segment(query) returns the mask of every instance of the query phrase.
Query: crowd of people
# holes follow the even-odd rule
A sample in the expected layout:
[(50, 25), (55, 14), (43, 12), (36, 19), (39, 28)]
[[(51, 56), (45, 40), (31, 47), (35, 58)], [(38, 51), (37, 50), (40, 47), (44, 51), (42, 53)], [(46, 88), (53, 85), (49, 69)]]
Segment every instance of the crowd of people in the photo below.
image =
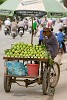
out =
[(24, 34), (24, 30), (27, 29), (28, 29), (28, 21), (25, 17), (25, 19), (21, 19), (18, 21), (17, 19), (13, 18), (12, 22), (8, 16), (4, 22), (5, 27), (6, 27), (10, 28), (11, 32), (13, 30), (17, 30), (17, 28), (19, 33), (19, 29), (22, 27), (23, 28), (23, 32)]

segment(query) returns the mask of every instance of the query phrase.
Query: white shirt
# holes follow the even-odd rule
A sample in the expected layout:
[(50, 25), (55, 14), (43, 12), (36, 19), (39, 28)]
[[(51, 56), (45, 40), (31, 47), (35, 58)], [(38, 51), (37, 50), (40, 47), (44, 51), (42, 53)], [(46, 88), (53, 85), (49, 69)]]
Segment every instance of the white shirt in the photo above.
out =
[(25, 27), (25, 25), (24, 21), (20, 21), (18, 24), (18, 27)]
[(47, 25), (46, 23), (46, 27), (51, 28), (53, 23), (52, 20), (48, 20)]
[(60, 22), (58, 25), (58, 29), (62, 28), (63, 27), (63, 23)]
[(11, 26), (11, 22), (9, 20), (5, 20), (5, 23), (4, 21), (5, 26)]

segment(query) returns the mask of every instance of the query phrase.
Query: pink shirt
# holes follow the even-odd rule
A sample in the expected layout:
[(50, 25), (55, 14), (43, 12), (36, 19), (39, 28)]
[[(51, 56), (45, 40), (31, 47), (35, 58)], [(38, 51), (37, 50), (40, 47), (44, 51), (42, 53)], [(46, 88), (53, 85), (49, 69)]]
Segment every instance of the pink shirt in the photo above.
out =
[(52, 24), (52, 20), (48, 20), (46, 27), (51, 28), (53, 23)]

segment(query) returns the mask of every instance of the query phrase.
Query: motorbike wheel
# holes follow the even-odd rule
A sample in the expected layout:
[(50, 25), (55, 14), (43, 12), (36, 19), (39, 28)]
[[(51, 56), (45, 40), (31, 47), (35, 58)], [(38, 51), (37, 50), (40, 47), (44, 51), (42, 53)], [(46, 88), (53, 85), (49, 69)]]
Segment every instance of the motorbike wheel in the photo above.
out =
[(23, 33), (20, 33), (20, 37), (22, 37)]
[(7, 35), (7, 32), (5, 32), (5, 35)]
[(22, 37), (22, 35), (19, 36)]
[(12, 38), (15, 39), (15, 37)]
[(15, 34), (14, 32), (12, 37), (13, 37), (14, 40), (15, 38)]

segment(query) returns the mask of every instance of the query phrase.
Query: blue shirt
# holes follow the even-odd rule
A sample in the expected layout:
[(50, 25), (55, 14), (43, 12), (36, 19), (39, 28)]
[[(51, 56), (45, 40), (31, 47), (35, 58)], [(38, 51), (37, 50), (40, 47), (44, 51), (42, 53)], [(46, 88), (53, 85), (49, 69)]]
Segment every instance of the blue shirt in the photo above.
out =
[(44, 38), (43, 33), (42, 35), (43, 31), (42, 29), (40, 32), (40, 35), (39, 40), (43, 40)]
[(63, 42), (65, 34), (62, 33), (62, 32), (58, 32), (60, 33), (57, 33), (57, 38), (58, 42)]

